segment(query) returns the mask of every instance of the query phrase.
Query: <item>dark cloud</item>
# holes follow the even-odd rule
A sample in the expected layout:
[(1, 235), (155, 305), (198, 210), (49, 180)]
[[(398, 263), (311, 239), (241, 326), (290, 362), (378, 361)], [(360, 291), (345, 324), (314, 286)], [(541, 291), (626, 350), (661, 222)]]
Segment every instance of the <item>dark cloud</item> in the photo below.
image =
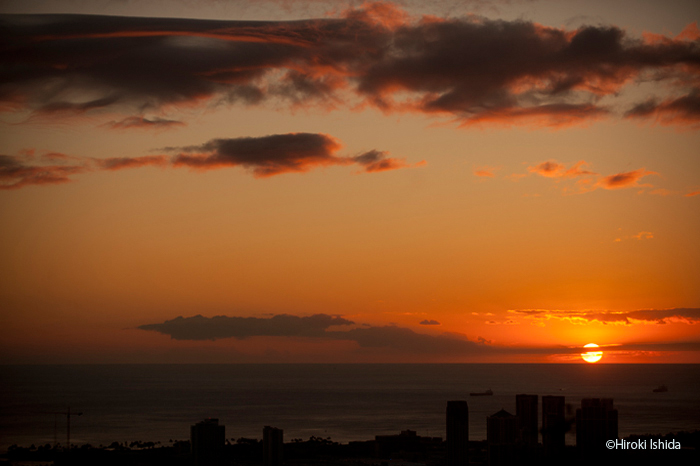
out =
[[(558, 126), (605, 115), (609, 110), (595, 104), (600, 97), (613, 94), (643, 71), (653, 71), (686, 64), (696, 67), (700, 61), (700, 54), (695, 43), (687, 41), (671, 41), (653, 46), (626, 37), (623, 31), (614, 27), (586, 27), (573, 31), (549, 28), (525, 21), (494, 21), (470, 18), (466, 20), (426, 21), (413, 25), (405, 25), (394, 31), (392, 46), (381, 59), (372, 63), (360, 78), (359, 90), (380, 107), (390, 109), (403, 105), (418, 111), (452, 114), (466, 124), (485, 122), (513, 123), (523, 120), (543, 125)], [(415, 94), (414, 99), (397, 102), (394, 97), (401, 91)], [(698, 73), (694, 67), (689, 74)]]
[(213, 340), (225, 338), (234, 338), (241, 339), (257, 336), (292, 336), (354, 341), (362, 348), (382, 348), (415, 354), (467, 354), (484, 351), (484, 345), (475, 343), (459, 336), (449, 335), (434, 336), (417, 333), (409, 329), (393, 326), (364, 326), (343, 331), (327, 330), (333, 326), (342, 326), (355, 324), (341, 317), (320, 314), (308, 317), (299, 317), (291, 315), (276, 315), (269, 318), (220, 316), (209, 318), (200, 315), (188, 318), (178, 317), (160, 324), (141, 325), (138, 329), (155, 331), (167, 335), (176, 340)]
[(0, 190), (18, 189), (26, 186), (33, 185), (61, 184), (71, 181), (69, 177), (72, 175), (89, 171), (85, 165), (31, 165), (26, 163), (26, 158), (4, 155), (0, 155)]
[(657, 173), (643, 169), (639, 169), (637, 170), (611, 175), (604, 177), (598, 181), (598, 185), (606, 189), (616, 189), (632, 187), (639, 187), (638, 181), (642, 178), (649, 175), (655, 174)]
[[(403, 159), (399, 159), (388, 157), (388, 153), (385, 151), (372, 150), (358, 156), (353, 157), (352, 160), (364, 167), (364, 171), (369, 173), (374, 172), (393, 170), (401, 168), (405, 168), (409, 166)], [(426, 163), (424, 161), (417, 163), (420, 164)]]
[(409, 167), (403, 160), (387, 157), (387, 152), (373, 150), (356, 157), (341, 157), (334, 155), (341, 148), (341, 143), (329, 135), (314, 133), (291, 133), (251, 138), (214, 139), (202, 145), (177, 148), (166, 148), (167, 151), (181, 152), (171, 160), (175, 167), (185, 166), (197, 169), (212, 169), (230, 166), (242, 166), (251, 170), (256, 177), (266, 177), (288, 172), (304, 172), (320, 166), (360, 164), (365, 172), (375, 172)]
[(563, 170), (564, 166), (553, 161), (546, 161), (532, 167), (528, 167), (528, 171), (532, 173), (536, 173), (542, 176), (549, 177), (554, 177)]
[[(383, 31), (358, 19), (297, 21), (293, 22), (211, 21), (168, 18), (147, 18), (70, 15), (3, 15), (0, 22), (3, 32), (4, 71), (0, 83), (0, 100), (14, 106), (21, 105), (40, 112), (83, 111), (108, 105), (143, 108), (157, 108), (166, 104), (190, 103), (209, 99), (255, 103), (272, 96), (277, 87), (281, 94), (321, 95), (332, 83), (324, 75), (349, 65), (380, 43), (388, 41)], [(74, 101), (73, 95), (99, 95), (88, 102)], [(279, 72), (284, 72), (284, 80), (277, 82)]]
[[(678, 309), (658, 310), (642, 310), (632, 311), (624, 315), (628, 322), (631, 320), (653, 322), (657, 323), (680, 322), (691, 324), (700, 323), (700, 309), (686, 308), (676, 308)], [(600, 319), (603, 319), (609, 316), (601, 316)]]
[(335, 325), (351, 325), (353, 322), (338, 316), (318, 314), (307, 317), (301, 317), (284, 314), (268, 318), (216, 316), (209, 319), (200, 315), (186, 318), (180, 317), (157, 324), (141, 325), (138, 329), (154, 331), (171, 336), (172, 339), (181, 340), (213, 340), (225, 338), (232, 338), (243, 339), (256, 336), (285, 336), (318, 337), (326, 335), (326, 329)]
[(147, 166), (157, 166), (164, 167), (168, 165), (169, 161), (167, 157), (160, 155), (158, 156), (151, 156), (114, 158), (100, 159), (97, 162), (100, 167), (105, 170), (117, 170), (142, 167)]
[(558, 163), (555, 161), (546, 161), (534, 166), (528, 167), (528, 171), (545, 177), (570, 178), (582, 176), (597, 175), (596, 173), (586, 169), (589, 164), (583, 160), (576, 163), (568, 169), (562, 164)]
[(62, 153), (56, 152), (48, 152), (41, 155), (41, 159), (46, 161), (56, 162), (54, 161), (62, 162), (80, 160), (79, 158)]
[(156, 156), (128, 157), (99, 159), (74, 156), (56, 152), (47, 152), (37, 156), (33, 150), (25, 150), (23, 155), (14, 156), (0, 155), (0, 190), (17, 189), (33, 185), (51, 185), (72, 182), (71, 176), (101, 170), (108, 170), (112, 171), (131, 168), (138, 168), (148, 166), (167, 166), (170, 162), (168, 157), (161, 155)]
[(673, 99), (668, 99), (660, 102), (654, 98), (636, 105), (625, 114), (626, 118), (649, 119), (653, 119), (657, 122), (664, 125), (677, 124), (694, 125), (696, 126), (700, 124), (700, 88), (696, 88), (690, 93), (684, 96)]
[[(253, 105), (280, 98), (299, 106), (319, 103), (331, 107), (342, 104), (368, 103), (386, 111), (409, 111), (447, 115), (464, 125), (498, 123), (558, 127), (607, 116), (611, 110), (598, 103), (603, 96), (616, 97), (624, 86), (646, 78), (665, 82), (684, 97), (644, 103), (627, 112), (629, 117), (658, 118), (667, 123), (697, 121), (697, 93), (700, 68), (699, 38), (689, 35), (652, 41), (637, 40), (615, 26), (588, 26), (575, 30), (552, 28), (525, 21), (496, 21), (472, 16), (460, 19), (425, 18), (413, 20), (389, 3), (374, 3), (347, 11), (335, 18), (287, 22), (225, 21), (73, 15), (1, 15), (3, 67), (0, 77), (0, 107), (6, 111), (27, 110), (47, 115), (82, 113), (106, 108), (132, 113), (174, 104), (237, 102)], [(374, 171), (394, 162), (386, 160), (368, 170)]]
[(175, 120), (166, 119), (158, 117), (148, 118), (137, 116), (131, 116), (118, 121), (111, 121), (105, 124), (106, 127), (113, 129), (161, 129), (179, 126), (184, 126), (183, 122)]
[(437, 321), (432, 319), (428, 320), (427, 319), (420, 322), (420, 325), (441, 325), (440, 322)]
[(251, 169), (255, 176), (264, 177), (287, 172), (304, 172), (317, 166), (342, 165), (353, 162), (348, 159), (333, 155), (342, 145), (330, 136), (324, 134), (308, 133), (291, 133), (252, 138), (252, 137), (211, 140), (202, 145), (177, 148), (169, 148), (169, 150), (182, 152), (173, 159), (173, 166), (186, 166), (198, 169), (210, 169), (231, 166), (241, 166)]
[[(320, 76), (316, 76), (310, 73), (306, 73), (295, 70), (291, 70), (282, 77), (279, 83), (272, 89), (273, 93), (286, 98), (297, 104), (305, 104), (310, 101), (321, 102), (325, 102), (331, 105), (340, 102), (335, 96), (336, 92), (344, 87), (345, 81), (340, 77), (334, 74)], [(262, 99), (262, 92), (259, 97)]]
[[(387, 152), (373, 150), (356, 157), (343, 157), (335, 155), (342, 143), (329, 135), (313, 133), (290, 133), (255, 137), (214, 139), (200, 145), (180, 147), (167, 147), (159, 150), (178, 154), (131, 157), (117, 157), (103, 159), (71, 156), (58, 153), (46, 153), (37, 158), (33, 152), (18, 156), (0, 156), (0, 189), (15, 189), (30, 185), (65, 183), (71, 181), (70, 175), (99, 170), (113, 171), (151, 166), (166, 167), (187, 167), (197, 170), (206, 170), (237, 166), (249, 169), (257, 177), (266, 177), (291, 172), (305, 172), (318, 167), (334, 165), (360, 165), (364, 172), (375, 172), (410, 167), (402, 160), (387, 157)], [(69, 163), (72, 165), (46, 165), (46, 163)], [(419, 162), (416, 166), (426, 162)]]
[[(654, 186), (647, 184), (640, 184), (639, 182), (643, 177), (651, 175), (658, 175), (658, 173), (642, 168), (628, 172), (624, 172), (606, 176), (602, 176), (597, 173), (590, 170), (590, 164), (582, 160), (574, 164), (568, 168), (563, 164), (550, 160), (528, 167), (528, 172), (548, 178), (554, 179), (558, 182), (563, 179), (572, 179), (577, 178), (575, 192), (582, 193), (589, 192), (599, 188), (608, 189), (635, 188), (649, 188)], [(569, 191), (569, 188), (564, 188), (565, 191)], [(524, 175), (512, 175), (515, 176), (526, 176)], [(660, 194), (657, 189), (656, 194)]]
[(119, 97), (115, 96), (110, 96), (83, 102), (56, 101), (47, 103), (39, 108), (40, 113), (48, 114), (59, 113), (72, 113), (81, 114), (91, 110), (104, 108), (113, 105), (119, 101)]

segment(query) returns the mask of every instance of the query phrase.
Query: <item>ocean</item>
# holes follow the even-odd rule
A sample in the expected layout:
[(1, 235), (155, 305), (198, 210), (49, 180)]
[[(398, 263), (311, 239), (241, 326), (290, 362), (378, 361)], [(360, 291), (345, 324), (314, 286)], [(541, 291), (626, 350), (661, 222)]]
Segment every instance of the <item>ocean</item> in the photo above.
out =
[[(403, 430), (413, 430), (422, 436), (445, 437), (445, 409), (447, 400), (468, 400), (470, 440), (486, 439), (486, 417), (502, 409), (515, 414), (515, 394), (565, 395), (568, 416), (573, 417), (582, 398), (612, 398), (619, 414), (619, 437), (635, 434), (657, 434), (700, 429), (700, 365), (534, 364), (265, 364), (256, 365), (110, 365), (0, 366), (0, 451), (11, 445), (30, 446), (66, 442), (66, 415), (60, 414), (71, 408), (71, 444), (107, 445), (113, 442), (152, 441), (168, 444), (170, 440), (188, 440), (190, 426), (205, 418), (218, 418), (226, 427), (226, 438), (262, 438), (262, 426), (269, 425), (283, 429), (285, 442), (295, 438), (328, 437), (338, 442), (373, 439), (375, 435), (397, 434)], [(469, 392), (482, 392), (491, 388), (493, 396), (470, 397)], [(652, 392), (660, 384), (669, 387), (666, 393)], [(574, 432), (567, 433), (567, 444), (575, 444)]]

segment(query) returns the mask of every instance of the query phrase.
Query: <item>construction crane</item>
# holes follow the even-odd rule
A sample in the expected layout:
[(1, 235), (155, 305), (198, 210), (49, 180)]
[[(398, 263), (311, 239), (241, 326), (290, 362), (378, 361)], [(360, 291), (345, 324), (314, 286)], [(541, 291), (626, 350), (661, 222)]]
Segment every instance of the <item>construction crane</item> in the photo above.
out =
[[(66, 427), (67, 431), (66, 435), (67, 439), (66, 445), (66, 449), (70, 450), (70, 428), (71, 416), (80, 416), (84, 413), (80, 412), (71, 412), (71, 408), (68, 406), (67, 411), (55, 412), (56, 411), (48, 412), (44, 412), (44, 414), (53, 414), (56, 416), (61, 415), (65, 415), (67, 420)], [(56, 444), (56, 437), (57, 423), (55, 417), (54, 428), (54, 444)]]

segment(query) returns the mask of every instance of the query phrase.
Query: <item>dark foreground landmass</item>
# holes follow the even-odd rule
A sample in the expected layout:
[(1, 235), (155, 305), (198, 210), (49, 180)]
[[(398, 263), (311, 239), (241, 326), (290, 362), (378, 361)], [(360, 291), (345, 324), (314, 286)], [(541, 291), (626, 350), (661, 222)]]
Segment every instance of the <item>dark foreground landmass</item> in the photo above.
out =
[[(342, 444), (333, 441), (329, 438), (312, 437), (308, 440), (295, 439), (283, 445), (284, 465), (289, 466), (446, 466), (446, 447), (441, 438), (421, 437), (407, 430), (400, 435), (377, 437), (373, 440), (353, 442)], [(67, 466), (189, 466), (194, 465), (189, 441), (175, 441), (166, 446), (151, 442), (112, 443), (108, 446), (96, 446), (89, 445), (75, 446), (69, 450), (51, 445), (23, 447), (12, 445), (4, 455), (0, 455), (0, 465)], [(596, 452), (581, 452), (575, 447), (569, 447), (556, 458), (546, 458), (541, 448), (519, 451), (514, 457), (497, 464), (528, 465), (574, 465), (635, 464), (658, 465), (700, 465), (700, 431), (671, 433), (664, 435), (633, 435), (623, 440), (647, 447), (643, 449), (631, 449), (603, 450)], [(263, 466), (263, 445), (261, 440), (241, 438), (227, 440), (222, 457), (216, 466)], [(488, 448), (486, 441), (469, 441), (469, 465), (489, 465)], [(679, 444), (681, 449), (650, 449), (651, 441), (661, 441), (663, 445)]]

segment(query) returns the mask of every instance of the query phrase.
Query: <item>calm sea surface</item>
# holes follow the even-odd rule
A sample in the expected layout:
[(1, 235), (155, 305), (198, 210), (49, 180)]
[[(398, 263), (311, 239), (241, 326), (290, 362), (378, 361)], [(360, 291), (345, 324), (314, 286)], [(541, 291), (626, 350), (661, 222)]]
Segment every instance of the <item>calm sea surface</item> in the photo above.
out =
[[(572, 417), (582, 398), (597, 397), (613, 398), (619, 413), (620, 437), (635, 433), (661, 433), (700, 429), (700, 365), (610, 365), (444, 364), (420, 365), (115, 365), (57, 366), (0, 366), (0, 451), (12, 444), (25, 445), (65, 442), (66, 434), (65, 416), (52, 414), (68, 410), (84, 413), (71, 421), (71, 443), (96, 445), (135, 440), (166, 442), (189, 437), (189, 426), (207, 417), (216, 417), (225, 425), (227, 438), (262, 438), (262, 426), (271, 425), (283, 429), (285, 441), (313, 436), (330, 437), (335, 441), (366, 440), (380, 434), (396, 434), (409, 428), (424, 436), (445, 436), (445, 407), (448, 400), (466, 399), (469, 406), (471, 439), (485, 439), (486, 417), (502, 409), (515, 414), (515, 394), (564, 395)], [(480, 392), (491, 388), (494, 396), (470, 397), (469, 392)], [(668, 387), (667, 393), (652, 393), (661, 383)], [(575, 444), (575, 436), (570, 432), (566, 443)]]

